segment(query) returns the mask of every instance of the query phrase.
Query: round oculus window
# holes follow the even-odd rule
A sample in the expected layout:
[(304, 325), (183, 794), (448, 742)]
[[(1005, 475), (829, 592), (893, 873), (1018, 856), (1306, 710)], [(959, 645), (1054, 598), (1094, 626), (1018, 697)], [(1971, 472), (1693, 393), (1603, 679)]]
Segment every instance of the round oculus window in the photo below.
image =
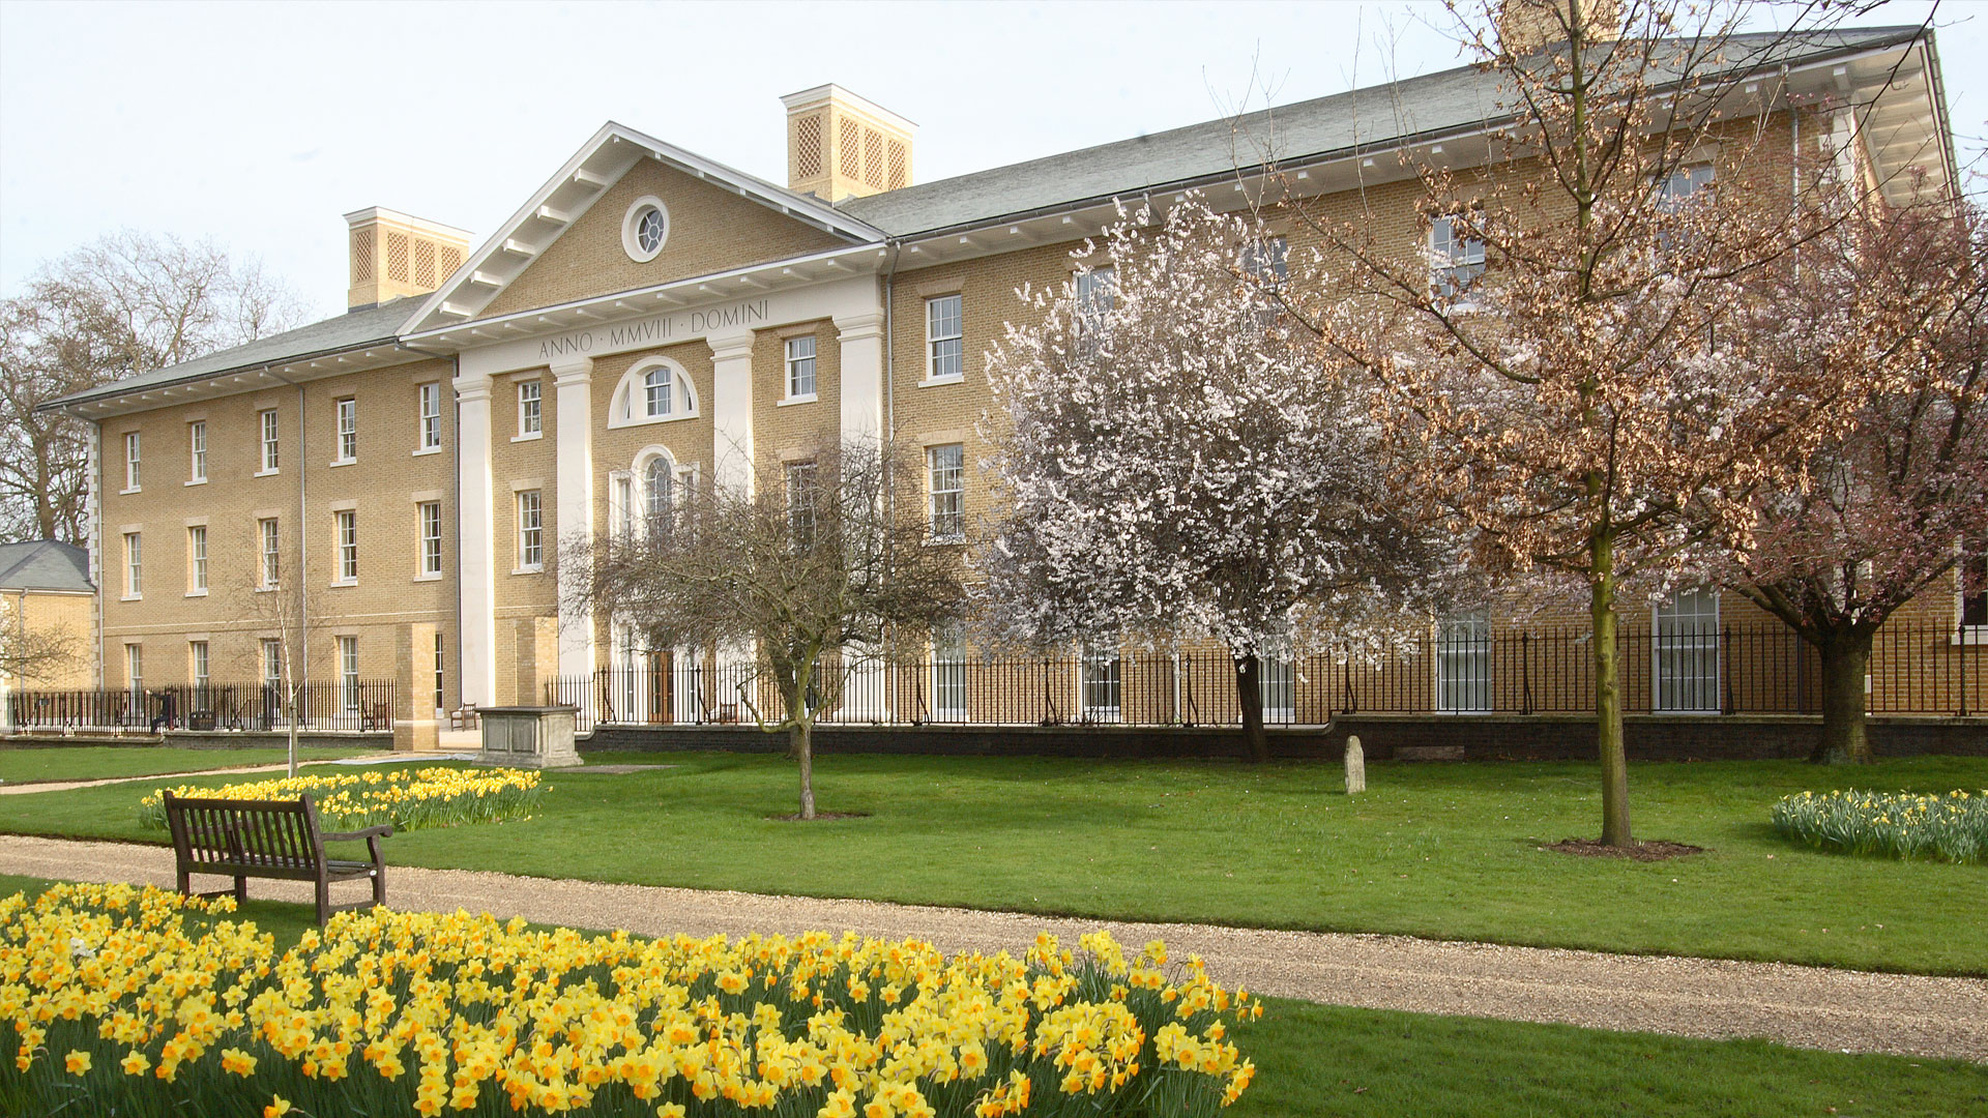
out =
[(639, 263), (652, 260), (658, 256), (669, 235), (669, 214), (659, 199), (651, 196), (637, 199), (625, 215), (622, 230), (623, 247), (629, 257)]
[(666, 231), (666, 221), (661, 211), (652, 207), (642, 209), (636, 221), (636, 238), (638, 246), (645, 254), (658, 252), (663, 242)]

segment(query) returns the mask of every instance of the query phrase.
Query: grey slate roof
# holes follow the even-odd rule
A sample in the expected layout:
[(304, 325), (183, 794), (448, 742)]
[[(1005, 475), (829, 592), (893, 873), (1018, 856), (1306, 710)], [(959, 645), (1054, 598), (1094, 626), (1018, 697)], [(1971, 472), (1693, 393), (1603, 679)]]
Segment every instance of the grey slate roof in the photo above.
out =
[(0, 589), (91, 592), (95, 589), (89, 579), (87, 552), (81, 547), (52, 540), (36, 540), (14, 543), (0, 544)]
[(394, 342), (402, 325), (420, 303), (416, 299), (400, 298), (206, 355), (180, 364), (138, 374), (106, 385), (73, 393), (42, 405), (43, 410), (211, 376), (218, 373), (292, 361), (304, 357)]
[[(1412, 138), (1472, 128), (1509, 115), (1500, 102), (1499, 75), (1465, 66), (1385, 85), (1378, 85), (1253, 113), (1241, 121), (1226, 118), (846, 201), (838, 208), (897, 237), (961, 227), (1089, 201), (1134, 197), (1143, 191), (1225, 177), (1261, 162), (1266, 141), (1278, 162), (1295, 162), (1332, 154), (1390, 146)], [(1772, 33), (1736, 35), (1727, 42), (1750, 55), (1733, 59), (1735, 68), (1799, 63), (1847, 50), (1863, 50), (1909, 41), (1923, 30), (1915, 25), (1822, 32), (1788, 41)]]

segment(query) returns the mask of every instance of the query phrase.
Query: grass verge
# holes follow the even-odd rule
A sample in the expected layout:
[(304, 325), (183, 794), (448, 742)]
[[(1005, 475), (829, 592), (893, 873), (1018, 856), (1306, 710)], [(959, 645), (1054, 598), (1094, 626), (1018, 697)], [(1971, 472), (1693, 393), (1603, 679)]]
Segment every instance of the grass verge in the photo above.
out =
[[(1842, 772), (1789, 761), (1634, 765), (1631, 775), (1637, 834), (1705, 847), (1708, 853), (1656, 864), (1569, 857), (1542, 848), (1570, 836), (1592, 836), (1600, 816), (1596, 765), (1565, 763), (1373, 765), (1366, 796), (1346, 798), (1337, 766), (827, 755), (818, 761), (817, 788), (823, 810), (868, 815), (808, 824), (773, 819), (794, 809), (795, 769), (777, 755), (677, 754), (593, 758), (597, 761), (671, 762), (675, 767), (618, 775), (571, 769), (548, 774), (541, 808), (532, 820), (395, 835), (386, 848), (390, 863), (605, 881), (960, 906), (1074, 916), (1384, 933), (1624, 952), (1726, 957), (1923, 973), (1988, 975), (1988, 922), (1978, 919), (1988, 866), (1878, 861), (1812, 851), (1775, 835), (1767, 811), (1783, 794), (1838, 782), (1924, 791), (1988, 787), (1988, 758), (1910, 758)], [(0, 831), (158, 841), (136, 821), (144, 783), (0, 798)]]
[[(30, 782), (90, 780), (200, 772), (218, 769), (284, 763), (288, 755), (283, 748), (205, 749), (166, 747), (127, 747), (83, 746), (23, 749), (0, 747), (0, 781), (10, 784)], [(299, 759), (309, 761), (380, 755), (381, 750), (365, 748), (302, 747)]]

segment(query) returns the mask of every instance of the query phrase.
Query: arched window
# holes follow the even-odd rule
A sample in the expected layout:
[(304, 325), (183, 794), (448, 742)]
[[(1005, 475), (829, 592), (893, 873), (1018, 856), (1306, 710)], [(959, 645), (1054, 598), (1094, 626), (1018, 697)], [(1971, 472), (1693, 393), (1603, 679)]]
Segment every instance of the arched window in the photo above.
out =
[(652, 536), (659, 536), (668, 532), (673, 525), (674, 489), (674, 475), (672, 463), (665, 457), (659, 456), (649, 461), (644, 478), (644, 515), (647, 528)]
[(683, 367), (665, 358), (653, 357), (637, 361), (623, 377), (615, 393), (609, 416), (609, 427), (624, 427), (691, 418), (698, 415), (698, 398), (690, 377)]

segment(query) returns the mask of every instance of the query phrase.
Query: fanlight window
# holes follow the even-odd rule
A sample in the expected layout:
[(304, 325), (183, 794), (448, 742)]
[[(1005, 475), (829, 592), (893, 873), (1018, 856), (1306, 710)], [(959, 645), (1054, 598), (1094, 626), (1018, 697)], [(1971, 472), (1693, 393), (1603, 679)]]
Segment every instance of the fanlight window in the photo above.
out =
[(610, 414), (610, 427), (621, 427), (689, 418), (698, 415), (697, 397), (689, 376), (678, 364), (661, 359), (651, 359), (637, 363), (625, 376), (617, 391)]

